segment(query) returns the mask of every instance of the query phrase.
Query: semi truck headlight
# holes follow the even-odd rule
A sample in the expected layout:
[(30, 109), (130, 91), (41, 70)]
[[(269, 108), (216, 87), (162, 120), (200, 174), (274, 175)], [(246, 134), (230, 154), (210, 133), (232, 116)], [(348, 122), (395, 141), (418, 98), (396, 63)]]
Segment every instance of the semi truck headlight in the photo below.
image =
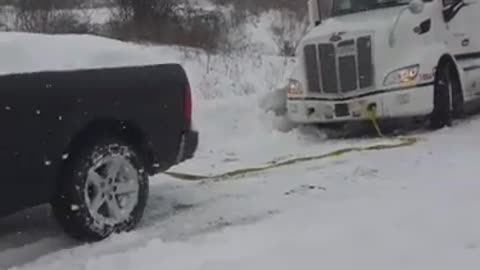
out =
[(290, 79), (287, 86), (287, 91), (288, 95), (292, 96), (295, 95), (302, 95), (303, 93), (303, 89), (301, 84), (298, 80), (292, 79)]
[(418, 76), (420, 67), (419, 65), (415, 65), (411, 66), (396, 70), (392, 72), (387, 75), (384, 81), (384, 86), (399, 85), (407, 85), (411, 84), (415, 82)]

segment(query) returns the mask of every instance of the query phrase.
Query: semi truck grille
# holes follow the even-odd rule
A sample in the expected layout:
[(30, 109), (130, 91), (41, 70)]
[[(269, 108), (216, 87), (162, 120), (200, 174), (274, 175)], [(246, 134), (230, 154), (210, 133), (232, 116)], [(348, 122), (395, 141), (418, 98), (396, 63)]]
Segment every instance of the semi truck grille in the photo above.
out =
[[(335, 47), (331, 44), (318, 44), (319, 55), (319, 59), (323, 59), (320, 61), (321, 67), (321, 78), (336, 78), (336, 72), (337, 66), (335, 54)], [(333, 79), (334, 80), (322, 80), (323, 86), (323, 91), (326, 93), (336, 93), (338, 88), (337, 80)]]
[(355, 40), (353, 39), (343, 41), (337, 44), (329, 43), (305, 45), (304, 50), (308, 88), (310, 92), (332, 94), (349, 93), (353, 91), (359, 91), (368, 89), (373, 86), (374, 80), (371, 41), (371, 36), (363, 36)]

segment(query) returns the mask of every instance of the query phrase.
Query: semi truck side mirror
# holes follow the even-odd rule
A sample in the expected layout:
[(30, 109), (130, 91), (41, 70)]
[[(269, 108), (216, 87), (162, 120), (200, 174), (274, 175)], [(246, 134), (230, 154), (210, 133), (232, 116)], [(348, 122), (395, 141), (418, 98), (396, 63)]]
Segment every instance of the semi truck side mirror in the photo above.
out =
[(319, 0), (309, 0), (308, 3), (308, 10), (310, 23), (313, 27), (317, 26), (322, 23), (322, 17), (321, 6), (319, 2)]
[(414, 14), (419, 14), (423, 12), (424, 8), (424, 4), (423, 0), (411, 0), (408, 7), (410, 11)]
[(423, 12), (424, 8), (424, 4), (423, 0), (411, 0), (408, 6), (404, 8), (401, 9), (399, 13), (396, 17), (395, 21), (390, 31), (389, 36), (389, 45), (391, 49), (395, 45), (396, 41), (395, 33), (394, 33), (400, 19), (403, 14), (407, 9), (411, 11), (414, 14), (419, 14)]

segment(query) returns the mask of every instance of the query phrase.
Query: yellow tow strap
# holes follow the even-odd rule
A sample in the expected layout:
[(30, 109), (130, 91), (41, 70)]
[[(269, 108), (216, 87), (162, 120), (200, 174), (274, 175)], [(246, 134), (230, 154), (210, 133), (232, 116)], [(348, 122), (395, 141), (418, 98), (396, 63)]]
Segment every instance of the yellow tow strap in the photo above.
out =
[[(165, 174), (178, 179), (188, 181), (198, 181), (209, 180), (214, 181), (231, 180), (234, 178), (242, 178), (252, 174), (273, 169), (311, 161), (324, 159), (333, 157), (337, 157), (348, 153), (355, 152), (373, 151), (400, 148), (411, 146), (417, 143), (419, 139), (411, 137), (413, 138), (397, 138), (401, 142), (394, 144), (379, 144), (363, 147), (352, 147), (336, 150), (328, 153), (317, 155), (293, 158), (282, 161), (274, 161), (258, 166), (239, 169), (215, 175), (204, 175), (175, 172), (163, 172)], [(376, 130), (379, 137), (385, 138), (378, 123), (376, 113), (373, 108), (367, 110), (367, 116)]]

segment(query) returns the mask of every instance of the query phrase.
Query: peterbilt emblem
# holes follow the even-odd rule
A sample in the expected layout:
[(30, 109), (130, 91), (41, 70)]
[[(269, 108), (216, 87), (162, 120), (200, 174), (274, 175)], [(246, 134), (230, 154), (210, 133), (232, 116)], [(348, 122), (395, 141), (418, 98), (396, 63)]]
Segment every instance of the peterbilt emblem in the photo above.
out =
[(340, 32), (336, 33), (333, 33), (331, 37), (330, 36), (330, 41), (333, 42), (337, 42), (342, 40), (342, 35), (346, 34), (344, 33), (346, 32)]

